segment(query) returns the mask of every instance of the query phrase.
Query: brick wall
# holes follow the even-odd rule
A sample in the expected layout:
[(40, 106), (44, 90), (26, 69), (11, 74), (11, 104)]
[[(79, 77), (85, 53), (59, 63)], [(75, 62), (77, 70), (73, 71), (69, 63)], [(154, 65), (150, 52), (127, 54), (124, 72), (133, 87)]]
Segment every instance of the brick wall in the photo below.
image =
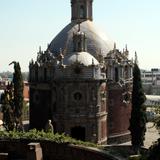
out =
[[(119, 143), (128, 141), (130, 138), (130, 134), (128, 129), (129, 125), (129, 121), (131, 114), (131, 103), (125, 103), (123, 99), (123, 94), (124, 90), (120, 86), (116, 85), (109, 87), (108, 98), (108, 143), (112, 142), (117, 143), (115, 142)], [(111, 140), (112, 139), (114, 140)]]

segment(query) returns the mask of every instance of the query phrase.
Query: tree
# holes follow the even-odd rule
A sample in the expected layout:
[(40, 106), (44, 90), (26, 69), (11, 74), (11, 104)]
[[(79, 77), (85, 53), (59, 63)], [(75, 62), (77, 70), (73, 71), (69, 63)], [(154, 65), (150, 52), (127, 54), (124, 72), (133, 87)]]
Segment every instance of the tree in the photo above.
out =
[(2, 104), (3, 120), (4, 124), (3, 124), (7, 131), (15, 129), (14, 128), (14, 122), (15, 122), (14, 118), (15, 120), (14, 115), (14, 104), (13, 89), (13, 84), (11, 83), (12, 84), (8, 84), (4, 93), (3, 95), (2, 93)]
[(21, 69), (19, 63), (14, 61), (9, 65), (14, 64), (14, 67), (13, 80), (11, 84), (8, 84), (8, 85), (3, 96), (3, 101), (2, 110), (4, 118), (3, 119), (5, 128), (8, 130), (14, 130), (12, 129), (22, 130), (22, 119), (23, 101), (23, 80), (21, 72)]
[(129, 129), (131, 133), (131, 141), (132, 145), (136, 152), (138, 152), (139, 148), (145, 143), (143, 143), (145, 135), (146, 129), (146, 124), (147, 120), (146, 115), (146, 109), (144, 105), (143, 105), (146, 99), (145, 95), (143, 91), (142, 85), (141, 78), (140, 70), (137, 63), (137, 56), (136, 58), (133, 69), (133, 82), (132, 99), (132, 107), (130, 123)]
[(22, 118), (23, 102), (23, 88), (24, 88), (23, 84), (23, 80), (21, 72), (21, 70), (20, 66), (18, 62), (13, 62), (14, 64), (13, 82), (14, 88), (14, 108), (15, 106), (14, 112), (16, 127), (16, 129), (20, 129), (22, 126)]

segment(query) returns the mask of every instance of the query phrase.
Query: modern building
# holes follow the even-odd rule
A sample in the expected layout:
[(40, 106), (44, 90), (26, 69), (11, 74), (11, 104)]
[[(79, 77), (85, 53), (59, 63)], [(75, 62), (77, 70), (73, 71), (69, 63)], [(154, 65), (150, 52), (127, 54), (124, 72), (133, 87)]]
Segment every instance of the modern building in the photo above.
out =
[(130, 97), (131, 99), (132, 81), (132, 69), (133, 63), (128, 58), (129, 51), (126, 49), (121, 52), (117, 49), (115, 44), (99, 30), (95, 26), (93, 22), (92, 11), (92, 4), (93, 0), (71, 0), (71, 21), (52, 41), (49, 45), (46, 51), (39, 50), (36, 61), (30, 61), (29, 68), (30, 77), (29, 81), (30, 87), (30, 128), (44, 129), (48, 120), (51, 119), (55, 132), (65, 133), (77, 139), (101, 144), (114, 142), (114, 143), (128, 140), (130, 134), (128, 130), (131, 108)]
[(150, 71), (146, 70), (141, 70), (141, 77), (144, 90), (146, 94), (153, 95), (160, 95), (160, 69), (156, 68), (152, 68)]
[(160, 105), (160, 96), (158, 95), (146, 95), (146, 100), (144, 105), (148, 107), (159, 107)]
[(145, 70), (141, 70), (141, 76), (143, 84), (154, 85), (160, 85), (160, 69), (156, 68), (153, 68), (149, 71)]

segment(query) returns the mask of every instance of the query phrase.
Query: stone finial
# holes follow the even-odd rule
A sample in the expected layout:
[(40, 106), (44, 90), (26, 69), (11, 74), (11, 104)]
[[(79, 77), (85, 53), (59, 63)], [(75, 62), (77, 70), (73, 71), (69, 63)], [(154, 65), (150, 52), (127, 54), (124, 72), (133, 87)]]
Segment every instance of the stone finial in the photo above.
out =
[(50, 46), (48, 42), (47, 44), (47, 49), (49, 49), (49, 45)]
[(138, 64), (138, 60), (137, 53), (135, 50), (135, 56), (134, 63), (137, 64)]
[(124, 54), (127, 58), (129, 54), (128, 48), (126, 43), (125, 47)]
[(125, 51), (128, 51), (128, 47), (126, 43), (125, 47)]
[(114, 50), (116, 50), (116, 43), (114, 41)]
[(92, 66), (96, 65), (94, 63), (94, 59), (92, 57)]
[(80, 29), (81, 25), (80, 27), (80, 21), (78, 24), (78, 32), (80, 32), (81, 28)]
[(42, 52), (41, 47), (40, 45), (39, 47), (39, 53), (41, 53)]

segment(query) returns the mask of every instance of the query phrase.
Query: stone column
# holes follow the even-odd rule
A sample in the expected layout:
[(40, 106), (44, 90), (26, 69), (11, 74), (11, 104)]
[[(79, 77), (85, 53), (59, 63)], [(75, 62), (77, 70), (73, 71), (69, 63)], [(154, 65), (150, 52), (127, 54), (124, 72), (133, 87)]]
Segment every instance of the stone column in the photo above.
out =
[(41, 143), (29, 143), (28, 146), (27, 160), (43, 160), (42, 150), (40, 144)]

